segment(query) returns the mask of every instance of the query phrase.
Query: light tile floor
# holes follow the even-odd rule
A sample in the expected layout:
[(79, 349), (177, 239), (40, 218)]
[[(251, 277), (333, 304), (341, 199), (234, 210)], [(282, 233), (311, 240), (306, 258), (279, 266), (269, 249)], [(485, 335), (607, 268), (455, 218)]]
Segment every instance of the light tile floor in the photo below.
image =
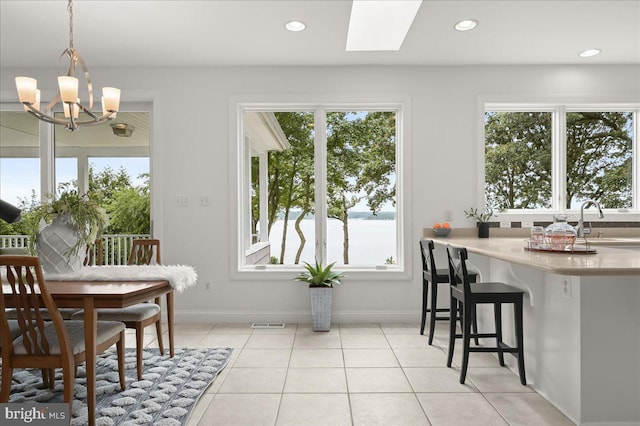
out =
[[(574, 424), (531, 388), (521, 386), (516, 374), (497, 364), (497, 358), (485, 353), (472, 353), (466, 384), (459, 384), (459, 356), (454, 357), (454, 368), (446, 368), (447, 325), (438, 324), (433, 347), (428, 345), (426, 336), (419, 336), (419, 324), (334, 324), (330, 332), (313, 332), (309, 324), (287, 324), (286, 329), (252, 329), (249, 324), (176, 324), (176, 346), (203, 347), (234, 347), (234, 352), (229, 363), (200, 400), (189, 421), (189, 426), (222, 426), (265, 425), (277, 426), (350, 425), (377, 426), (423, 425), (446, 426), (537, 425), (565, 426)], [(145, 344), (156, 347), (155, 329), (148, 327), (145, 333)], [(132, 334), (127, 332), (128, 346), (136, 345)]]

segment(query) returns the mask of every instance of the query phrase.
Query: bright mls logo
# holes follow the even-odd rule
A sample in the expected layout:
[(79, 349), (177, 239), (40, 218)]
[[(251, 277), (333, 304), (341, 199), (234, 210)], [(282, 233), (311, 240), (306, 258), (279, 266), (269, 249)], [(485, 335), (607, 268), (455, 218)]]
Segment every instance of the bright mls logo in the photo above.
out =
[(10, 403), (6, 404), (0, 404), (0, 424), (4, 426), (25, 425), (68, 426), (70, 422), (69, 409), (69, 405), (63, 403), (41, 404), (29, 404)]

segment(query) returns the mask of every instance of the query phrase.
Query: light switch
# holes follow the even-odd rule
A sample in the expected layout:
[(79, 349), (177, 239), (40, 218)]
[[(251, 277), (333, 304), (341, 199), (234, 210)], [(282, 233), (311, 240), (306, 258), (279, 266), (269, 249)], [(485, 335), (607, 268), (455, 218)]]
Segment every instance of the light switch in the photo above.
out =
[(187, 195), (176, 195), (176, 206), (179, 207), (188, 207), (189, 205), (189, 196)]
[(199, 199), (199, 203), (200, 207), (209, 207), (210, 205), (210, 197), (207, 195), (200, 195)]

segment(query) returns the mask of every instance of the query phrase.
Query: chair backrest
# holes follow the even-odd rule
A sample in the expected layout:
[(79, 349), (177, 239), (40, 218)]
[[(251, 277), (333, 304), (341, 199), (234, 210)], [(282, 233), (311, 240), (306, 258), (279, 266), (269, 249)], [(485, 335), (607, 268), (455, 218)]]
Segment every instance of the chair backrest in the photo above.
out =
[(93, 245), (87, 243), (85, 254), (85, 258), (83, 262), (83, 266), (99, 266), (103, 265), (103, 258), (102, 239), (96, 239)]
[(137, 239), (133, 240), (129, 258), (128, 261), (128, 265), (140, 265), (161, 264), (160, 247), (160, 241), (157, 239)]
[(471, 294), (470, 285), (470, 280), (467, 268), (466, 261), (468, 257), (467, 249), (463, 247), (454, 247), (450, 245), (447, 245), (447, 251), (449, 270), (450, 282), (452, 286), (458, 286), (462, 284), (465, 296)]
[(40, 356), (51, 354), (52, 343), (44, 332), (45, 322), (42, 309), (46, 309), (55, 328), (57, 336), (56, 343), (60, 345), (56, 349), (57, 354), (71, 354), (69, 338), (61, 316), (47, 288), (40, 263), (38, 257), (18, 255), (0, 255), (0, 283), (2, 287), (3, 296), (0, 300), (0, 327), (2, 339), (3, 357), (9, 347), (9, 353), (13, 355), (13, 344), (10, 338), (11, 332), (5, 309), (4, 298), (7, 294), (15, 310), (18, 324), (23, 338), (24, 348), (27, 355)]
[(437, 271), (433, 254), (434, 246), (433, 240), (421, 239), (420, 241), (420, 245), (422, 261), (422, 265), (423, 273), (427, 274), (431, 281), (431, 277), (436, 275)]

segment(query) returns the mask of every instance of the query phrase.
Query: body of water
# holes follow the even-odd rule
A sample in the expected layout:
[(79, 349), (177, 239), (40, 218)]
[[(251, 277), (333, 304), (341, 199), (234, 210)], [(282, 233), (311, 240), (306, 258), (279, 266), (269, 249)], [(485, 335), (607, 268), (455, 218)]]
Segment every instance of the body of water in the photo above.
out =
[[(396, 236), (396, 220), (377, 220), (349, 219), (349, 265), (384, 265), (387, 258), (391, 257), (397, 261)], [(335, 219), (328, 219), (327, 245), (328, 263), (336, 261), (337, 266), (343, 264), (343, 234), (342, 222)], [(311, 219), (306, 219), (301, 221), (301, 228), (307, 240), (300, 261), (314, 262), (315, 240), (315, 221)], [(285, 252), (285, 264), (293, 264), (300, 240), (294, 226), (294, 221), (289, 220), (287, 230), (287, 242)], [(284, 224), (284, 220), (277, 220), (272, 227), (270, 235), (271, 249), (271, 256), (280, 257), (282, 236)]]

